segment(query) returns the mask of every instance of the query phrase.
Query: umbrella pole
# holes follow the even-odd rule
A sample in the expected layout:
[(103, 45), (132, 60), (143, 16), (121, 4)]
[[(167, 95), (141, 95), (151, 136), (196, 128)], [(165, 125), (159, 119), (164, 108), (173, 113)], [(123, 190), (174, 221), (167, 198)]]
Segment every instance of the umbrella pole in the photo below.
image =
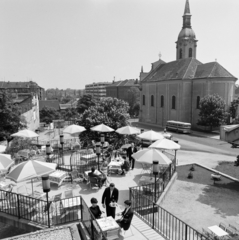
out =
[(177, 165), (176, 154), (177, 150), (175, 150), (175, 165)]
[(33, 193), (33, 180), (31, 178), (32, 190), (32, 195)]

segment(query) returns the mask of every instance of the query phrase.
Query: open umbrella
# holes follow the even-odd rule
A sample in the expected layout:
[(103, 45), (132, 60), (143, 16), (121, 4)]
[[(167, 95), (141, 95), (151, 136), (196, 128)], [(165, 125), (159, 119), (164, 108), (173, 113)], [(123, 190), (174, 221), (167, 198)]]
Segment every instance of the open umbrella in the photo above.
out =
[(124, 127), (119, 128), (115, 131), (118, 133), (123, 135), (127, 135), (138, 134), (140, 133), (140, 129), (134, 127), (128, 126), (126, 126)]
[(21, 137), (30, 138), (39, 137), (39, 135), (32, 131), (27, 129), (23, 130), (21, 130), (18, 132), (11, 135), (11, 136), (16, 137)]
[(111, 132), (115, 130), (103, 124), (101, 124), (96, 126), (95, 126), (91, 128), (92, 131), (105, 132)]
[(180, 149), (181, 147), (180, 145), (171, 140), (164, 138), (166, 139), (162, 139), (158, 140), (149, 146), (149, 148), (164, 149), (171, 150), (175, 150), (175, 157), (174, 157), (176, 161), (176, 151)]
[(86, 130), (85, 127), (84, 127), (77, 125), (73, 125), (75, 124), (68, 126), (63, 130), (63, 133), (74, 134), (78, 134)]
[(15, 166), (6, 177), (6, 178), (10, 179), (15, 182), (20, 182), (26, 180), (31, 179), (32, 187), (32, 193), (33, 191), (33, 184), (32, 179), (38, 177), (49, 174), (55, 171), (56, 169), (57, 164), (55, 163), (48, 163), (35, 160), (28, 160), (28, 161), (21, 163)]
[(165, 155), (160, 151), (155, 149), (143, 149), (133, 154), (132, 157), (138, 161), (139, 162), (151, 164), (154, 162), (152, 161), (158, 160), (159, 164), (162, 165), (168, 165), (172, 163), (172, 161)]
[(164, 137), (161, 133), (153, 131), (154, 130), (149, 130), (151, 131), (147, 131), (143, 133), (138, 135), (137, 137), (141, 139), (150, 140), (148, 141), (153, 141), (161, 139), (165, 138)]
[(7, 170), (8, 168), (14, 164), (14, 162), (11, 158), (11, 155), (7, 154), (0, 154), (0, 172), (3, 171)]
[(149, 146), (149, 148), (165, 149), (170, 150), (178, 150), (182, 147), (180, 145), (171, 140), (169, 140), (165, 138), (163, 139), (158, 140)]

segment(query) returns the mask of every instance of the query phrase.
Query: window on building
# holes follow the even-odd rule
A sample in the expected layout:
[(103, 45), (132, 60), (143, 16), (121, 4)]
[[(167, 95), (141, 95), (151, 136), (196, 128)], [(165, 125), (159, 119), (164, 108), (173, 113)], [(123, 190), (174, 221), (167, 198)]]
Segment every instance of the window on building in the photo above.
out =
[(176, 97), (174, 96), (172, 96), (172, 109), (176, 109)]
[(154, 95), (151, 95), (151, 105), (153, 108), (154, 104)]
[(145, 105), (145, 95), (143, 95), (143, 105)]
[(197, 100), (196, 105), (196, 109), (200, 109), (200, 96), (197, 96), (197, 99), (196, 102)]
[(180, 49), (179, 54), (179, 59), (182, 59), (182, 49)]
[(192, 57), (192, 48), (189, 48), (189, 57)]
[(164, 105), (164, 97), (165, 96), (161, 95), (161, 106), (163, 109)]

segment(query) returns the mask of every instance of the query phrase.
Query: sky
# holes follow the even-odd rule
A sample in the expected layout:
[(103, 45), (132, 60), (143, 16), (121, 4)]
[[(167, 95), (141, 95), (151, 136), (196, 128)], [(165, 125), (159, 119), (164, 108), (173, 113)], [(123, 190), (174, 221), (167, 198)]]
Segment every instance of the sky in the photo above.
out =
[[(109, 82), (121, 80), (138, 78), (142, 65), (145, 72), (149, 72), (152, 62), (158, 61), (161, 52), (161, 59), (167, 62), (174, 61), (176, 57), (176, 41), (182, 26), (182, 18), (186, 0), (0, 0), (0, 81), (36, 81), (42, 88), (77, 89), (84, 89), (86, 84), (97, 82)], [(203, 63), (216, 61), (239, 79), (239, 46), (238, 42), (239, 36), (239, 0), (189, 0), (192, 17), (191, 22), (198, 41), (197, 48), (197, 59)]]

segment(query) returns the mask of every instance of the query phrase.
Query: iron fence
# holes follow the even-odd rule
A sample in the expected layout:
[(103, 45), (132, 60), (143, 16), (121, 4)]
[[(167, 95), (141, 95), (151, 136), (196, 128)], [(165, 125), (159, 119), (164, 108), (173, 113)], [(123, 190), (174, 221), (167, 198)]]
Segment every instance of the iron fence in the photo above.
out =
[(205, 236), (196, 230), (161, 207), (147, 197), (141, 194), (139, 195), (135, 189), (130, 189), (130, 198), (132, 202), (132, 207), (134, 210), (135, 214), (145, 221), (146, 223), (166, 238), (170, 240), (210, 240)]
[(82, 206), (81, 211), (82, 221), (88, 232), (89, 233), (92, 240), (96, 240), (100, 239), (103, 240), (107, 240), (107, 236), (106, 235), (101, 229), (99, 225), (94, 216), (89, 209), (83, 198), (81, 198), (81, 202)]

